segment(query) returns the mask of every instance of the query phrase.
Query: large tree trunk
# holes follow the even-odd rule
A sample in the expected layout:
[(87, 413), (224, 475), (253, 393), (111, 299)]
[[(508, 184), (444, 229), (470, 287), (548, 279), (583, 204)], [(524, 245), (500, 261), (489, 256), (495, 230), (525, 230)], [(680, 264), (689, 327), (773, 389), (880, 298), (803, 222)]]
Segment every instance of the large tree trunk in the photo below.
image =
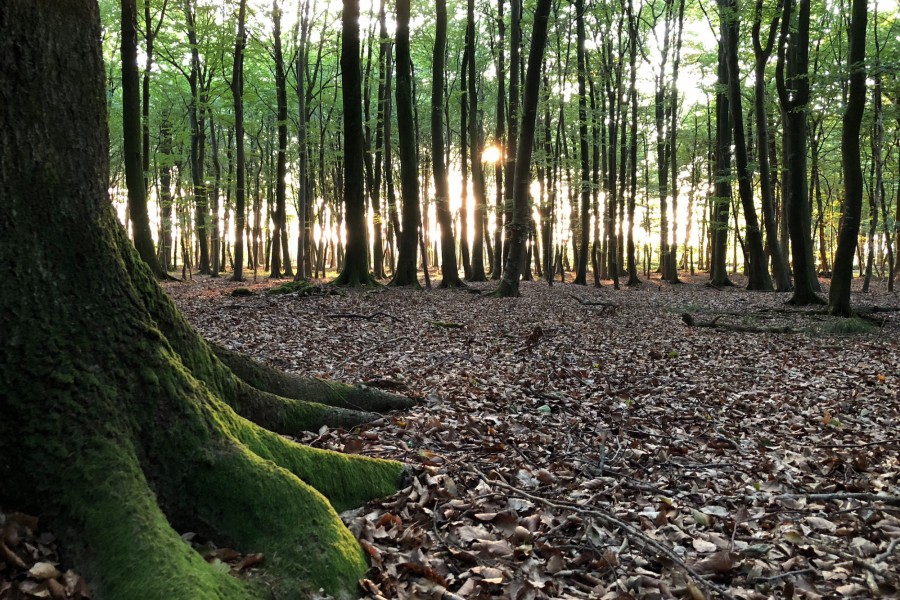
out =
[(413, 98), (409, 31), (410, 9), (410, 0), (397, 0), (396, 59), (396, 94), (402, 207), (402, 230), (400, 234), (397, 267), (390, 284), (400, 286), (418, 286), (417, 257), (418, 227), (420, 218), (419, 198), (418, 163), (416, 147), (415, 119), (413, 111)]
[[(128, 598), (164, 599), (301, 597), (320, 588), (337, 597), (350, 597), (367, 568), (364, 554), (335, 513), (396, 489), (403, 467), (399, 464), (301, 447), (249, 421), (248, 416), (287, 432), (331, 422), (358, 423), (366, 414), (276, 396), (238, 380), (187, 324), (128, 242), (107, 195), (108, 151), (99, 19), (96, 3), (84, 0), (51, 3), (11, 0), (0, 5), (0, 173), (0, 191), (6, 206), (0, 221), (0, 275), (17, 283), (0, 289), (0, 451), (2, 455), (0, 504), (43, 513), (54, 526), (65, 552), (90, 583), (96, 600)], [(261, 576), (240, 581), (215, 569), (185, 544), (178, 533), (190, 530), (244, 552), (264, 552), (265, 566)]]
[(851, 313), (850, 299), (854, 257), (858, 241), (863, 193), (863, 182), (860, 155), (860, 129), (865, 106), (866, 82), (865, 56), (867, 17), (867, 4), (865, 0), (853, 0), (849, 39), (848, 68), (849, 74), (849, 97), (844, 116), (841, 141), (842, 163), (845, 190), (838, 244), (829, 296), (829, 313), (849, 317)]
[(281, 36), (281, 9), (277, 0), (273, 0), (273, 27), (277, 108), (277, 127), (278, 143), (276, 163), (275, 202), (274, 221), (275, 227), (272, 251), (272, 261), (271, 278), (281, 277), (283, 271), (284, 277), (294, 277), (290, 259), (286, 227), (287, 223), (286, 212), (286, 185), (285, 180), (287, 173), (286, 161), (287, 147), (287, 101), (286, 78)]

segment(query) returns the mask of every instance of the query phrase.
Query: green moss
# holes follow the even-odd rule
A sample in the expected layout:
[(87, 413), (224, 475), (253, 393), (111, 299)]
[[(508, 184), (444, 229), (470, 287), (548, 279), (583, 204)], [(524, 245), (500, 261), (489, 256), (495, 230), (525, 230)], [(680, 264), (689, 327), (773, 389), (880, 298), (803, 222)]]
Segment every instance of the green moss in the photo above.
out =
[(195, 600), (241, 600), (268, 597), (261, 585), (241, 581), (216, 571), (188, 546), (172, 528), (159, 508), (133, 453), (119, 441), (98, 440), (93, 448), (68, 469), (85, 482), (91, 482), (89, 488), (72, 486), (62, 490), (66, 530), (76, 525), (80, 534), (67, 544), (81, 559), (78, 564), (93, 587), (97, 599)]
[(265, 577), (277, 586), (279, 597), (297, 597), (320, 588), (337, 597), (355, 597), (357, 583), (368, 568), (363, 552), (325, 497), (286, 469), (260, 457), (239, 444), (223, 444), (220, 448), (210, 450), (208, 466), (197, 468), (187, 482), (187, 494), (194, 499), (196, 515), (210, 529), (220, 532), (238, 547), (250, 551), (262, 551), (265, 555)]

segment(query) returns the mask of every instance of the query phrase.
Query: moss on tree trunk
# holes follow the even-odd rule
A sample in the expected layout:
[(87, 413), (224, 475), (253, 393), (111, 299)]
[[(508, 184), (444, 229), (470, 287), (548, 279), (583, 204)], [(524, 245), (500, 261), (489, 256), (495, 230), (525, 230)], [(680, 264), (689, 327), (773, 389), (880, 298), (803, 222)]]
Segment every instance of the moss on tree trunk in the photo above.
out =
[[(99, 599), (233, 599), (298, 596), (321, 588), (338, 597), (355, 595), (357, 582), (367, 569), (364, 553), (335, 513), (394, 491), (403, 476), (403, 464), (317, 450), (294, 444), (267, 429), (289, 432), (326, 423), (351, 424), (371, 418), (371, 414), (280, 396), (251, 386), (226, 367), (181, 316), (131, 246), (109, 203), (105, 104), (98, 9), (92, 0), (68, 0), (52, 3), (11, 0), (0, 5), (0, 179), (4, 209), (0, 215), (0, 275), (6, 283), (0, 290), (0, 478), (0, 503), (42, 513), (56, 529), (67, 561), (84, 573)], [(265, 560), (259, 574), (241, 581), (210, 567), (178, 534), (190, 530), (245, 552), (263, 552)], [(338, 385), (334, 397), (347, 391)]]

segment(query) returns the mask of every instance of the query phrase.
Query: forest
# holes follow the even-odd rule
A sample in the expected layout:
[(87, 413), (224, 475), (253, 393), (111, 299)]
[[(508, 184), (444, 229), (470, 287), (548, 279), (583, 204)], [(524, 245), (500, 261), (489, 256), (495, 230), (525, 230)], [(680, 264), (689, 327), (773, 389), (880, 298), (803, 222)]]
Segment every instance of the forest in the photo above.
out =
[(888, 598), (900, 595), (900, 337), (900, 33), (895, 0), (505, 0), (413, 3), (409, 0), (6, 0), (0, 4), (0, 453), (0, 600), (367, 598), (655, 599)]
[[(632, 2), (551, 3), (534, 78), (534, 115), (524, 113), (535, 7), (514, 2), (359, 6), (358, 30), (342, 36), (341, 5), (313, 1), (288, 3), (148, 2), (124, 26), (116, 2), (101, 2), (111, 129), (111, 189), (122, 219), (136, 237), (155, 239), (141, 254), (166, 270), (244, 278), (248, 272), (307, 280), (364, 259), (366, 268), (348, 267), (400, 285), (417, 283), (414, 272), (441, 265), (444, 286), (464, 281), (500, 280), (517, 231), (522, 236), (522, 277), (551, 279), (634, 284), (657, 273), (674, 283), (682, 272), (709, 272), (714, 285), (727, 285), (734, 271), (748, 276), (750, 290), (794, 290), (794, 302), (808, 304), (823, 300), (817, 276), (886, 281), (891, 290), (897, 277), (898, 151), (896, 5), (875, 2), (854, 22), (849, 2)], [(530, 158), (518, 223), (514, 207), (519, 128), (529, 118)], [(128, 163), (139, 153), (146, 197), (129, 205)], [(129, 39), (129, 70), (122, 73), (123, 39)], [(362, 108), (361, 123), (349, 118), (347, 102)], [(862, 171), (858, 179), (847, 175), (845, 156)], [(832, 310), (848, 313), (848, 299), (834, 300)], [(843, 146), (848, 136), (858, 141), (858, 152)], [(846, 219), (844, 253), (839, 252), (840, 231)], [(861, 119), (857, 128), (845, 132), (850, 116)], [(367, 256), (352, 250), (358, 240)]]

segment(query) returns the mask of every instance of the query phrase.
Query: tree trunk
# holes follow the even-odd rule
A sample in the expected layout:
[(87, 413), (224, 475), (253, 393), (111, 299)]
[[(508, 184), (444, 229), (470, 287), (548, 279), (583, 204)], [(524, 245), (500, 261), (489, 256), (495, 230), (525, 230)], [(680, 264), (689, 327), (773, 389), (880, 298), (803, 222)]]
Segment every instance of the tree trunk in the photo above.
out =
[(449, 204), (450, 197), (445, 158), (444, 127), (443, 122), (445, 69), (444, 64), (447, 40), (447, 11), (446, 0), (436, 0), (435, 42), (433, 51), (431, 117), (433, 174), (435, 189), (435, 211), (440, 231), (442, 280), (439, 288), (450, 288), (462, 286), (457, 267), (452, 221)]
[(390, 284), (400, 286), (418, 286), (417, 262), (418, 228), (420, 219), (419, 199), (418, 163), (416, 147), (415, 120), (413, 112), (412, 81), (409, 34), (410, 0), (397, 0), (396, 57), (396, 95), (402, 206), (402, 230), (400, 235), (397, 267)]
[(746, 225), (746, 242), (749, 248), (749, 274), (748, 289), (760, 291), (773, 291), (773, 285), (768, 272), (761, 234), (755, 208), (744, 127), (737, 46), (740, 27), (736, 0), (720, 0), (721, 35), (725, 49), (723, 55), (728, 73), (728, 89), (730, 113), (732, 126), (735, 161), (738, 172), (738, 187)]
[(128, 201), (128, 209), (131, 221), (135, 248), (157, 278), (165, 280), (168, 276), (157, 259), (149, 219), (147, 203), (147, 186), (141, 148), (142, 142), (140, 88), (137, 55), (136, 0), (121, 0), (121, 50), (122, 74), (123, 153)]
[(243, 281), (244, 249), (244, 231), (246, 227), (246, 208), (245, 204), (246, 170), (244, 134), (243, 101), (243, 58), (246, 41), (245, 25), (247, 0), (240, 0), (232, 73), (232, 78), (230, 84), (233, 97), (235, 128), (235, 168), (236, 174), (235, 197), (234, 261), (232, 280), (238, 282)]
[[(784, 147), (783, 156), (786, 169), (785, 203), (788, 229), (790, 238), (794, 277), (794, 292), (789, 303), (803, 305), (825, 303), (817, 294), (820, 288), (815, 270), (813, 255), (807, 177), (807, 107), (809, 100), (808, 61), (810, 6), (809, 0), (784, 0), (776, 70), (776, 81), (784, 122)], [(792, 29), (792, 16), (795, 3), (798, 7), (798, 23), (796, 29)]]
[(716, 152), (715, 156), (716, 172), (709, 227), (711, 232), (710, 283), (717, 287), (734, 285), (727, 276), (726, 262), (729, 214), (732, 193), (731, 188), (731, 151), (732, 129), (730, 123), (730, 111), (727, 91), (728, 75), (724, 55), (724, 44), (719, 42), (718, 78), (716, 90)]
[(860, 154), (860, 137), (861, 123), (865, 107), (866, 81), (865, 56), (867, 21), (867, 2), (863, 0), (852, 0), (852, 17), (849, 30), (848, 70), (849, 74), (849, 97), (843, 120), (841, 144), (844, 185), (844, 201), (837, 250), (829, 295), (829, 313), (848, 317), (852, 314), (850, 300), (854, 258), (859, 235), (863, 190), (863, 183)]
[[(366, 414), (280, 397), (246, 384), (220, 362), (156, 284), (118, 224), (107, 193), (108, 151), (99, 15), (96, 3), (76, 0), (62, 4), (12, 0), (0, 6), (0, 150), (0, 192), (8, 209), (0, 220), (0, 272), (18, 283), (0, 289), (0, 378), (17, 392), (0, 402), (0, 452), (12, 460), (2, 462), (0, 502), (47, 515), (74, 567), (85, 575), (97, 600), (124, 598), (168, 599), (301, 597), (320, 589), (338, 597), (351, 596), (367, 568), (365, 555), (335, 513), (396, 489), (403, 468), (401, 464), (304, 448), (247, 420), (253, 417), (286, 432), (327, 422), (351, 424)], [(213, 568), (185, 544), (178, 533), (192, 530), (244, 552), (265, 553), (263, 576), (240, 580)]]
[(362, 100), (360, 70), (359, 0), (344, 0), (342, 16), (341, 54), (340, 61), (341, 71), (342, 103), (344, 119), (343, 136), (343, 200), (346, 214), (345, 219), (347, 243), (342, 270), (334, 284), (351, 286), (370, 285), (373, 281), (368, 270), (367, 237), (364, 190)]
[(585, 42), (586, 36), (584, 20), (584, 0), (575, 0), (574, 4), (576, 23), (576, 56), (577, 66), (579, 155), (580, 165), (580, 184), (578, 188), (580, 195), (580, 216), (581, 220), (579, 246), (576, 276), (573, 283), (581, 285), (587, 285), (587, 268), (590, 251), (590, 223), (591, 213), (590, 168), (586, 82), (587, 72), (585, 53)]
[(478, 116), (478, 100), (476, 90), (476, 51), (475, 40), (476, 34), (474, 0), (467, 0), (467, 18), (466, 41), (468, 60), (468, 87), (467, 94), (469, 118), (468, 126), (469, 138), (469, 147), (472, 187), (475, 204), (473, 249), (470, 281), (477, 282), (487, 281), (484, 265), (485, 186), (482, 162), (481, 128)]
[(519, 296), (519, 279), (531, 222), (530, 186), (531, 180), (531, 157), (533, 151), (544, 49), (546, 45), (551, 0), (538, 0), (535, 10), (534, 22), (523, 101), (523, 110), (517, 150), (513, 212), (513, 219), (510, 225), (510, 251), (501, 281), (496, 293), (500, 297)]

